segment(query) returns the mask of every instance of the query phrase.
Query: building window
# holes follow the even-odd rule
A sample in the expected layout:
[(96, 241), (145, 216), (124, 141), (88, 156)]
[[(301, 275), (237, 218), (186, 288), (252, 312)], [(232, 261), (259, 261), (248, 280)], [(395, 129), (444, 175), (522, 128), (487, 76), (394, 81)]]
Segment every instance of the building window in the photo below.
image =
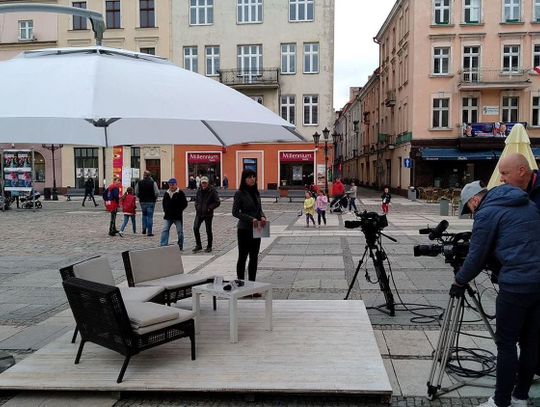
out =
[(237, 23), (259, 23), (263, 21), (263, 0), (237, 0)]
[(263, 105), (265, 103), (263, 103), (264, 101), (263, 96), (250, 96), (250, 98), (259, 104)]
[(95, 179), (96, 181), (99, 179), (98, 156), (98, 148), (74, 148), (74, 156), (75, 178), (75, 188), (84, 188), (85, 179), (90, 177)]
[(519, 114), (519, 97), (514, 97), (504, 96), (502, 104), (502, 122), (517, 122)]
[(238, 47), (237, 61), (237, 65), (239, 72), (240, 76), (244, 77), (244, 82), (251, 83), (255, 78), (261, 74), (262, 64), (262, 45), (243, 45)]
[(450, 0), (433, 0), (433, 18), (434, 24), (450, 24)]
[(479, 78), (479, 67), (480, 47), (476, 46), (467, 46), (463, 48), (463, 78), (465, 82), (477, 82)]
[(184, 69), (189, 70), (194, 72), (198, 72), (198, 50), (196, 46), (188, 46), (183, 48), (184, 52), (183, 51), (184, 57)]
[(540, 125), (540, 97), (536, 96), (538, 97), (533, 97), (532, 102), (532, 126), (539, 127)]
[(521, 0), (504, 0), (504, 22), (519, 22), (521, 18)]
[(281, 99), (281, 117), (285, 120), (292, 124), (295, 124), (295, 96), (282, 96)]
[(121, 28), (121, 14), (120, 1), (106, 1), (106, 23), (107, 29), (116, 29)]
[(472, 97), (464, 97), (462, 100), (462, 123), (478, 123), (478, 98)]
[(25, 41), (29, 40), (33, 40), (34, 36), (33, 35), (33, 20), (20, 20), (19, 22), (18, 20), (19, 34), (19, 40)]
[(540, 44), (535, 44), (533, 47), (533, 68), (536, 72), (536, 68), (540, 68)]
[(155, 55), (155, 48), (153, 47), (142, 47), (141, 49), (140, 47), (140, 52), (146, 54), (151, 55)]
[(318, 96), (314, 95), (306, 95), (303, 97), (304, 101), (304, 110), (303, 125), (318, 125)]
[(213, 14), (214, 0), (190, 0), (190, 25), (208, 25), (213, 24)]
[(207, 76), (218, 76), (220, 68), (220, 46), (206, 46), (205, 49), (206, 71), (205, 71)]
[(445, 128), (445, 129), (449, 127), (449, 98), (437, 98), (433, 99), (432, 128), (436, 129), (441, 128)]
[(534, 13), (534, 21), (539, 22), (540, 22), (540, 0), (535, 0), (533, 1)]
[(449, 73), (450, 47), (435, 47), (433, 54), (433, 75), (446, 75)]
[(293, 22), (302, 21), (314, 21), (314, 0), (289, 0), (289, 21)]
[(44, 158), (42, 154), (36, 151), (34, 151), (34, 181), (37, 182), (45, 182), (45, 162)]
[(466, 23), (480, 23), (481, 19), (481, 0), (464, 0), (463, 7), (464, 12), (463, 21)]
[[(87, 19), (84, 17), (77, 16), (73, 16), (73, 30), (86, 30), (87, 28)], [(81, 1), (79, 2), (73, 2), (72, 5), (75, 8), (87, 9), (87, 2), (85, 1)]]
[(304, 43), (304, 73), (319, 73), (319, 43)]
[(520, 58), (520, 45), (505, 45), (503, 48), (503, 73), (512, 73), (519, 72)]
[(155, 27), (155, 9), (154, 0), (139, 0), (140, 22), (140, 27), (142, 28)]
[(281, 44), (281, 74), (296, 74), (296, 44), (290, 44)]

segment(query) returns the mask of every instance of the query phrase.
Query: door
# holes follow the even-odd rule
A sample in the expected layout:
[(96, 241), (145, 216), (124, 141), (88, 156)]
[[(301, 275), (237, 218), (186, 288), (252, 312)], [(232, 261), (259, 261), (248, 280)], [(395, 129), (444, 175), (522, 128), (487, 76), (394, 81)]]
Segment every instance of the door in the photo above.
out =
[(152, 177), (157, 184), (160, 189), (161, 187), (161, 180), (160, 163), (160, 159), (146, 159), (145, 162), (146, 170), (150, 172), (152, 176)]

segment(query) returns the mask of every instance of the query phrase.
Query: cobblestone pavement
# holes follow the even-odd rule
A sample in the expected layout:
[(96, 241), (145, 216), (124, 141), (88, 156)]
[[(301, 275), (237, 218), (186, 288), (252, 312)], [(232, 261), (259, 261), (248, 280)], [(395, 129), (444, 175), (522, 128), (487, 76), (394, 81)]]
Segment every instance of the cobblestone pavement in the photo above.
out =
[[(58, 271), (61, 267), (94, 255), (104, 255), (109, 257), (117, 283), (125, 279), (120, 253), (124, 250), (157, 246), (163, 222), (159, 202), (154, 219), (154, 238), (132, 233), (129, 224), (123, 238), (107, 236), (109, 215), (101, 207), (81, 207), (81, 200), (67, 202), (62, 198), (57, 202), (44, 202), (43, 210), (11, 210), (0, 214), (3, 235), (0, 256), (0, 349), (12, 353), (18, 361), (73, 328), (47, 324), (47, 319), (67, 307)], [(475, 406), (493, 390), (467, 387), (431, 403), (424, 397), (426, 377), (439, 329), (438, 317), (448, 301), (448, 291), (453, 275), (452, 270), (440, 257), (412, 257), (412, 249), (415, 244), (431, 244), (427, 237), (418, 234), (418, 229), (428, 225), (435, 226), (441, 219), (438, 205), (413, 202), (395, 196), (385, 233), (396, 238), (397, 242), (382, 238), (390, 263), (387, 267), (392, 277), (392, 292), (398, 305), (396, 314), (393, 318), (375, 309), (368, 310), (394, 391), (392, 406)], [(280, 231), (260, 256), (258, 280), (274, 284), (274, 299), (344, 299), (364, 249), (365, 240), (359, 229), (353, 230), (343, 229), (344, 220), (354, 218), (352, 214), (328, 216), (328, 225), (320, 228), (306, 228), (303, 217), (298, 216), (302, 202), (282, 203), (264, 202), (264, 209), (273, 226)], [(267, 395), (249, 399), (234, 395), (198, 395), (128, 394), (115, 404), (121, 406), (264, 406), (319, 406), (378, 405), (371, 400), (323, 398)], [(195, 272), (236, 247), (236, 221), (231, 214), (232, 200), (226, 200), (218, 209), (214, 221), (214, 252), (201, 254)], [(373, 285), (365, 280), (366, 266), (361, 267), (350, 298), (364, 300), (368, 307), (385, 303), (372, 264), (369, 260), (366, 267)], [(488, 276), (482, 275), (477, 279), (486, 313), (493, 314), (495, 293)], [(462, 329), (464, 333), (485, 335), (485, 328), (475, 313), (467, 311)], [(191, 202), (185, 213), (185, 253), (190, 256), (194, 241), (191, 227), (194, 217), (194, 208)], [(378, 196), (372, 191), (361, 189), (359, 209), (379, 210)], [(463, 339), (465, 344), (494, 350), (493, 340), (468, 336)], [(470, 230), (472, 221), (451, 217), (450, 231)], [(0, 405), (12, 396), (0, 394)], [(176, 240), (174, 228), (171, 232), (171, 243)], [(540, 389), (536, 388), (534, 396), (540, 396)], [(138, 233), (142, 228), (138, 217)], [(205, 244), (204, 226), (201, 232)], [(427, 306), (440, 308), (421, 309)]]

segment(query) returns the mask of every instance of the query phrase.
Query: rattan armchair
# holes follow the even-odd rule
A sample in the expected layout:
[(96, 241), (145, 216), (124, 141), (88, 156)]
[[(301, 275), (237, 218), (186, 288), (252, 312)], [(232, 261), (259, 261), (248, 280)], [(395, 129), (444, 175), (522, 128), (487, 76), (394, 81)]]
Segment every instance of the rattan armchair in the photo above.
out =
[[(117, 352), (125, 356), (124, 362), (116, 382), (121, 383), (131, 357), (147, 349), (184, 337), (189, 337), (191, 341), (191, 359), (195, 361), (195, 337), (193, 312), (186, 311), (151, 303), (124, 303), (119, 288), (90, 281), (76, 278), (71, 278), (63, 282), (64, 289), (81, 335), (81, 340), (75, 360), (75, 364), (79, 364), (85, 343), (91, 342)], [(129, 316), (126, 306), (130, 309)]]

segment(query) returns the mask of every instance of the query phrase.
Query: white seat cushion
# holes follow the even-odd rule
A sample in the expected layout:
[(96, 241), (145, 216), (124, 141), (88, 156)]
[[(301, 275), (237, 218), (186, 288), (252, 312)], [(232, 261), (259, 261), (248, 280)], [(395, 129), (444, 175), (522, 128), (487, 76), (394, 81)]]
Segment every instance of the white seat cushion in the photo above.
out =
[(143, 303), (136, 301), (124, 301), (125, 306), (131, 323), (132, 327), (136, 329), (165, 322), (179, 318), (179, 314), (178, 310), (162, 305), (151, 303)]
[(129, 251), (130, 264), (135, 285), (151, 280), (182, 274), (184, 272), (183, 267), (181, 253), (177, 245), (166, 246), (148, 249)]
[(115, 286), (115, 284), (111, 268), (108, 259), (104, 257), (99, 257), (91, 259), (73, 265), (73, 269), (75, 277), (86, 280), (103, 284)]
[(195, 316), (194, 312), (185, 310), (178, 309), (179, 317), (175, 319), (160, 323), (139, 328), (134, 328), (134, 332), (141, 335), (174, 325), (194, 318)]
[(137, 286), (158, 286), (163, 287), (168, 290), (173, 290), (178, 288), (187, 287), (198, 284), (202, 284), (207, 281), (207, 277), (201, 277), (196, 275), (186, 274), (179, 275), (173, 276), (146, 281)]
[(153, 286), (147, 286), (145, 287), (119, 287), (122, 297), (124, 301), (131, 301), (146, 302), (150, 300), (165, 290), (163, 287)]

